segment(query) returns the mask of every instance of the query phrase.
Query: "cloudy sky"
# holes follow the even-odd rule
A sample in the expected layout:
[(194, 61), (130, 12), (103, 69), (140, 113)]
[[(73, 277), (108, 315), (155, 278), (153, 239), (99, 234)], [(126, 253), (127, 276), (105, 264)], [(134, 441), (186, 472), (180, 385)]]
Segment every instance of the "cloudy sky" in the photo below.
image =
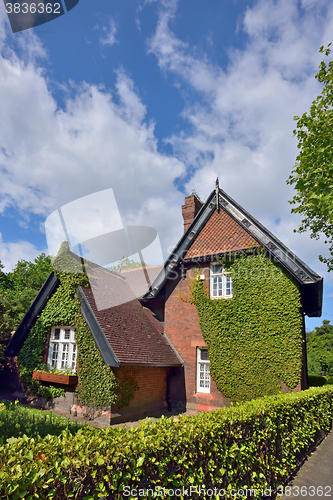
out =
[(165, 258), (183, 232), (181, 209), (184, 199), (194, 188), (203, 199), (213, 190), (217, 175), (223, 189), (270, 230), (325, 280), (324, 314), (322, 318), (307, 320), (307, 327), (319, 326), (324, 318), (333, 320), (333, 279), (318, 260), (318, 254), (328, 254), (322, 240), (311, 240), (308, 234), (292, 233), (299, 222), (298, 217), (290, 213), (293, 188), (285, 184), (297, 156), (297, 141), (293, 134), (293, 116), (305, 112), (322, 89), (314, 77), (319, 63), (324, 56), (318, 52), (319, 47), (333, 41), (333, 3), (329, 0), (111, 0), (81, 0), (76, 7), (60, 18), (36, 28), (13, 34), (7, 19), (4, 4), (0, 2), (0, 258), (7, 272), (21, 259), (31, 260), (44, 250), (48, 254), (44, 222), (54, 210), (77, 199), (112, 187), (123, 223), (150, 226), (158, 230)]

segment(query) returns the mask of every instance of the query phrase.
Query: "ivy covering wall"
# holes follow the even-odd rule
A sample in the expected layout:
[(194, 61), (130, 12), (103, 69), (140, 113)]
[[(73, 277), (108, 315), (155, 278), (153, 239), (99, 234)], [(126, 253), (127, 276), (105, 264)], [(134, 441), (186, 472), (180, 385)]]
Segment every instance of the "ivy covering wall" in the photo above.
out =
[(232, 275), (233, 285), (233, 298), (213, 300), (209, 297), (204, 282), (196, 278), (191, 280), (192, 300), (198, 312), (201, 330), (209, 351), (211, 375), (219, 390), (233, 402), (240, 402), (263, 396), (282, 393), (282, 382), (291, 390), (297, 386), (301, 379), (302, 359), (302, 315), (299, 289), (294, 279), (278, 264), (272, 261), (263, 253), (235, 259), (235, 262), (223, 262)]
[(76, 341), (78, 352), (78, 370), (79, 384), (76, 390), (80, 403), (94, 409), (99, 409), (110, 406), (118, 400), (117, 394), (120, 390), (118, 380), (110, 367), (106, 366), (81, 313), (79, 301), (76, 294), (77, 286), (90, 284), (85, 273), (66, 273), (56, 272), (61, 284), (49, 300), (28, 336), (20, 352), (18, 359), (18, 365), (22, 381), (25, 387), (35, 393), (50, 399), (64, 394), (64, 389), (54, 386), (44, 386), (38, 381), (32, 379), (32, 371), (42, 363), (47, 334), (51, 327), (57, 325), (74, 325), (76, 329)]

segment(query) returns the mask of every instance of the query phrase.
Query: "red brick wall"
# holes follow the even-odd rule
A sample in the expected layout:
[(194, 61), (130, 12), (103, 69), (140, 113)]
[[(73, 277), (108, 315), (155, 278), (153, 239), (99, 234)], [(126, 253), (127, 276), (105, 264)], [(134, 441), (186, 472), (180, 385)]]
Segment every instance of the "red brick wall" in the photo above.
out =
[(127, 408), (134, 408), (154, 403), (164, 405), (166, 405), (166, 387), (167, 367), (130, 367), (122, 366), (119, 368), (113, 368), (115, 374), (121, 381), (129, 377), (133, 376), (135, 377), (139, 387), (135, 394), (134, 399), (132, 400)]
[[(196, 367), (197, 369), (196, 355), (197, 347), (202, 347), (206, 345), (203, 339), (199, 325), (198, 316), (195, 306), (182, 300), (179, 295), (185, 299), (189, 299), (189, 280), (191, 271), (188, 271), (185, 280), (181, 280), (167, 301), (165, 308), (165, 333), (183, 360), (184, 362), (187, 408), (202, 410), (207, 410), (226, 405), (227, 401), (222, 394), (217, 388), (215, 382), (211, 379), (211, 390), (210, 394), (200, 393), (196, 393)], [(209, 279), (209, 267), (204, 267), (200, 272), (206, 276), (208, 287)]]

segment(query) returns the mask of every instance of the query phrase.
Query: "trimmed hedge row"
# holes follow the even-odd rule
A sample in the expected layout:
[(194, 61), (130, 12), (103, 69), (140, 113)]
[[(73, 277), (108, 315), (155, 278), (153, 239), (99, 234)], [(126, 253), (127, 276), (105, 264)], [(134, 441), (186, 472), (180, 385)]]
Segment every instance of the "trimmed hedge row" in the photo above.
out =
[[(169, 489), (185, 488), (178, 497), (187, 498), (191, 497), (203, 498), (203, 489), (215, 488), (229, 492), (233, 488), (237, 490), (244, 488), (256, 489), (256, 498), (264, 498), (264, 489), (272, 486), (273, 490), (283, 483), (317, 440), (320, 433), (328, 433), (331, 428), (333, 405), (333, 385), (295, 393), (261, 398), (241, 405), (191, 417), (163, 418), (153, 423), (147, 422), (140, 426), (127, 431), (122, 427), (99, 430), (88, 427), (78, 431), (75, 437), (65, 431), (59, 436), (48, 436), (44, 438), (10, 438), (5, 445), (0, 446), (0, 493), (6, 498), (13, 500), (21, 498), (91, 499), (152, 498), (154, 488), (166, 487), (164, 498), (174, 498)], [(193, 493), (195, 487), (202, 490), (197, 496)], [(233, 498), (248, 498), (247, 493)], [(213, 498), (222, 498), (217, 493)]]

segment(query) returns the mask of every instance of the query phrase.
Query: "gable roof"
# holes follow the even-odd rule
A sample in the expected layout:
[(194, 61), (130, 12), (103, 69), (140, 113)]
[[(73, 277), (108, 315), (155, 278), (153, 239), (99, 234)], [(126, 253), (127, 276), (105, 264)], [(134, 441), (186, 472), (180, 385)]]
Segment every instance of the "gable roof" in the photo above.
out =
[(224, 210), (214, 210), (212, 214), (197, 236), (191, 244), (188, 250), (184, 256), (184, 260), (211, 255), (216, 255), (239, 250), (246, 250), (250, 247), (257, 246), (261, 244), (243, 228)]
[[(94, 265), (94, 270), (98, 274), (96, 279), (100, 279), (103, 273), (106, 279), (97, 296), (97, 304), (95, 295), (89, 287), (78, 286), (78, 293), (81, 304), (81, 311), (105, 363), (109, 366), (117, 367), (122, 365), (167, 366), (178, 366), (182, 364), (180, 359), (169, 343), (160, 324), (152, 315), (150, 311), (144, 309), (138, 300), (134, 296), (123, 276), (96, 265)], [(5, 351), (5, 356), (14, 356), (18, 354), (36, 321), (49, 299), (61, 283), (55, 274), (51, 272), (8, 344)], [(107, 299), (114, 294), (115, 300)], [(122, 298), (126, 303), (118, 303)]]
[[(247, 234), (249, 239), (255, 242), (265, 249), (270, 257), (281, 264), (296, 280), (300, 287), (303, 309), (308, 316), (321, 316), (322, 302), (323, 279), (312, 270), (265, 227), (245, 210), (220, 188), (212, 192), (166, 261), (162, 272), (157, 276), (149, 290), (143, 298), (148, 306), (150, 301), (157, 302), (165, 299), (165, 289), (170, 286), (172, 279), (175, 287), (177, 282), (174, 278), (175, 271), (188, 262), (196, 262), (205, 261), (208, 255), (222, 256), (230, 252), (241, 252), (245, 248), (231, 249), (233, 245), (237, 243), (237, 239), (228, 243), (229, 249), (223, 249), (223, 238), (220, 246), (213, 242), (208, 254), (201, 251), (200, 240), (200, 234), (206, 230), (213, 238), (209, 223), (207, 230), (205, 228), (211, 217), (214, 228), (214, 219), (217, 223), (217, 214), (222, 212), (221, 221), (226, 214), (235, 223), (243, 229), (242, 235)], [(240, 239), (241, 247), (246, 240), (243, 235)], [(218, 224), (215, 230), (218, 234)], [(214, 248), (218, 248), (217, 253)], [(195, 243), (198, 238), (198, 244)]]
[(157, 366), (180, 366), (180, 361), (163, 334), (163, 326), (154, 318), (149, 310), (144, 309), (137, 299), (108, 309), (98, 311), (91, 288), (85, 287), (79, 287), (79, 296), (81, 303), (81, 310), (106, 364), (110, 366), (132, 365)]

